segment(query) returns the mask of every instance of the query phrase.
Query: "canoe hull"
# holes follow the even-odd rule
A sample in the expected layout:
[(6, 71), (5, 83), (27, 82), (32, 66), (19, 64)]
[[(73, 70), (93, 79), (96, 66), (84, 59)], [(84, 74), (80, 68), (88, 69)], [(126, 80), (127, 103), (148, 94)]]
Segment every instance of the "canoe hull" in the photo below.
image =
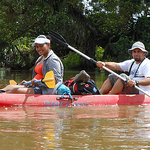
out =
[(144, 95), (84, 95), (86, 96), (78, 95), (74, 95), (72, 96), (77, 99), (72, 100), (67, 98), (62, 98), (62, 96), (60, 95), (44, 95), (18, 94), (8, 94), (2, 93), (4, 94), (0, 94), (0, 106), (44, 106), (48, 107), (57, 106), (63, 107), (61, 106), (88, 106), (107, 105), (139, 105), (150, 104), (150, 97), (148, 97)]

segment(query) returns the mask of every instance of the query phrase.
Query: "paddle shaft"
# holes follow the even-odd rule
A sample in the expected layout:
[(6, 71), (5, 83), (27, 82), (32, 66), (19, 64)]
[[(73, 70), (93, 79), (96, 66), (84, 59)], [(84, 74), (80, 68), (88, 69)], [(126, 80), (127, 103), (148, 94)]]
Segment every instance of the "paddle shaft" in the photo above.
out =
[[(50, 78), (48, 79), (35, 80), (34, 83), (45, 82), (47, 82), (52, 80), (54, 80)], [(24, 83), (22, 84), (24, 85), (31, 84), (31, 81), (29, 81)]]
[(67, 47), (71, 49), (77, 53), (90, 61), (95, 64), (98, 62), (84, 54), (76, 49), (69, 45)]
[[(23, 85), (26, 85), (31, 84), (31, 81), (30, 81), (23, 83)], [(34, 83), (38, 83), (43, 81), (41, 80), (43, 79), (34, 81)]]
[[(92, 58), (89, 57), (76, 49), (71, 46), (66, 42), (64, 38), (57, 33), (53, 31), (52, 31), (50, 35), (55, 42), (56, 40), (56, 42), (65, 46), (77, 53), (85, 58), (95, 64), (97, 64), (97, 61)], [(121, 80), (126, 81), (126, 79), (125, 79), (121, 76), (116, 73), (108, 68), (104, 66), (103, 65), (103, 69), (104, 69), (114, 75), (121, 79)], [(140, 88), (138, 86), (134, 85), (135, 88), (140, 91), (146, 95), (150, 97), (150, 94), (149, 94)]]
[[(31, 84), (31, 81), (30, 81), (23, 83), (23, 85), (26, 85)], [(41, 80), (43, 79), (34, 81), (34, 83), (38, 83), (43, 81)], [(19, 83), (18, 85), (20, 85)]]

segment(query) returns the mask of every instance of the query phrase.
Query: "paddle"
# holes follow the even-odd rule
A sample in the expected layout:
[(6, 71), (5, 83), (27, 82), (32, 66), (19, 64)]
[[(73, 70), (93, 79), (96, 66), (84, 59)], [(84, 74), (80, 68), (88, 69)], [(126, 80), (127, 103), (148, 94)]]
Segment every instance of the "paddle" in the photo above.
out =
[[(66, 41), (61, 35), (56, 32), (52, 30), (50, 30), (49, 35), (50, 36), (52, 41), (56, 42), (56, 43), (64, 45), (66, 47), (67, 47), (77, 53), (85, 58), (95, 64), (98, 62), (92, 58), (89, 57), (76, 49), (69, 45)], [(104, 69), (112, 74), (113, 74), (124, 81), (126, 81), (126, 79), (125, 79), (121, 76), (116, 73), (108, 68), (104, 66), (103, 65), (103, 69)], [(140, 91), (146, 95), (150, 97), (150, 94), (149, 94), (140, 88), (138, 86), (134, 85), (135, 88)]]
[[(55, 80), (53, 71), (49, 71), (49, 73), (48, 71), (43, 79), (34, 81), (34, 83), (44, 82), (49, 88), (55, 88)], [(17, 85), (16, 81), (12, 80), (9, 81), (10, 85)], [(22, 84), (24, 85), (31, 84), (31, 81), (28, 82), (24, 83)]]

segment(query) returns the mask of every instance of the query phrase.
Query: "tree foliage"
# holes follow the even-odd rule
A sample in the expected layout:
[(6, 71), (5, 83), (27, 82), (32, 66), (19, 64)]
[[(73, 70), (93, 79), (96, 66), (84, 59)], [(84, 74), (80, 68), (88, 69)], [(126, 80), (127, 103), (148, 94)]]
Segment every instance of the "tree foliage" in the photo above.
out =
[[(116, 60), (120, 61), (125, 59), (129, 57), (127, 54), (127, 48), (129, 48), (133, 42), (138, 40), (142, 41), (146, 46), (148, 50), (150, 47), (149, 43), (150, 39), (150, 27), (149, 29), (150, 19), (149, 17), (150, 13), (150, 4), (149, 0), (89, 0), (85, 1), (79, 0), (43, 0), (45, 1), (37, 0), (1, 0), (0, 7), (0, 54), (1, 62), (7, 66), (13, 69), (30, 69), (33, 65), (35, 59), (39, 56), (34, 49), (30, 46), (34, 38), (40, 34), (45, 34), (46, 36), (51, 28), (65, 37), (66, 41), (72, 46), (78, 49), (87, 55), (91, 57), (95, 58), (96, 47), (102, 47), (104, 50), (103, 59), (105, 60), (108, 58), (112, 60)], [(58, 56), (63, 57), (69, 54), (69, 50), (59, 45), (52, 43), (52, 47)], [(83, 69), (87, 69), (91, 70), (96, 67), (88, 61), (84, 59), (82, 59), (80, 66)]]

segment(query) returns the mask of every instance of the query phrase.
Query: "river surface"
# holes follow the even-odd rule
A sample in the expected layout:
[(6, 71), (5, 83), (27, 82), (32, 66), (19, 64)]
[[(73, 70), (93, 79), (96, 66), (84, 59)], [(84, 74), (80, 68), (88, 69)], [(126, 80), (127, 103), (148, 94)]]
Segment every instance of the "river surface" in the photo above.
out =
[[(81, 150), (87, 149), (90, 150), (117, 150), (121, 149), (126, 150), (143, 150), (150, 149), (150, 105), (143, 105), (141, 106), (104, 106), (72, 107), (0, 107), (0, 148), (3, 150), (57, 150), (80, 149)], [(8, 69), (0, 69), (0, 87), (4, 87), (5, 85), (9, 84), (9, 80), (13, 79), (19, 83), (24, 79), (29, 81), (31, 78), (31, 72), (23, 71), (11, 71)], [(99, 88), (103, 82), (106, 78), (105, 74), (100, 73), (92, 74), (94, 73), (89, 73), (96, 82)], [(69, 79), (79, 72), (65, 72), (65, 79)]]

